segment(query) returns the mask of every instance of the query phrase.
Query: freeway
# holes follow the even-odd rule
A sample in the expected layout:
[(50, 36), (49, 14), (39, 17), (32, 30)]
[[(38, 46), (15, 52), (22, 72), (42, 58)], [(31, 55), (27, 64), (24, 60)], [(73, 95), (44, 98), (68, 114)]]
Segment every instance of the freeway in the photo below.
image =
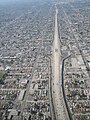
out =
[(58, 20), (57, 18), (58, 14), (58, 10), (56, 7), (55, 22), (55, 31), (54, 36), (53, 49), (52, 62), (53, 62), (52, 66), (53, 70), (52, 68), (53, 75), (52, 84), (52, 94), (54, 106), (56, 120), (67, 120), (64, 106), (63, 102), (62, 87), (60, 89), (60, 86), (62, 86), (61, 76), (60, 67), (61, 65), (59, 64), (63, 63), (61, 61), (60, 44), (60, 43), (58, 31)]

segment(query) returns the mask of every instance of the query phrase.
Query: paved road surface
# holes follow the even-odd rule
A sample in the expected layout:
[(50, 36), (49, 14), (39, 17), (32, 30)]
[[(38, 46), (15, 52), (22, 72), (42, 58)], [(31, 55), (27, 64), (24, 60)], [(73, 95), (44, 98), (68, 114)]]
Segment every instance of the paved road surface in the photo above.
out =
[(56, 120), (67, 120), (66, 117), (66, 115), (64, 111), (63, 102), (62, 91), (60, 87), (61, 86), (60, 71), (61, 56), (60, 49), (60, 42), (58, 32), (58, 24), (57, 20), (58, 10), (56, 7), (55, 22), (55, 32), (53, 46), (53, 80), (52, 84), (53, 94), (53, 100), (55, 112), (56, 118)]

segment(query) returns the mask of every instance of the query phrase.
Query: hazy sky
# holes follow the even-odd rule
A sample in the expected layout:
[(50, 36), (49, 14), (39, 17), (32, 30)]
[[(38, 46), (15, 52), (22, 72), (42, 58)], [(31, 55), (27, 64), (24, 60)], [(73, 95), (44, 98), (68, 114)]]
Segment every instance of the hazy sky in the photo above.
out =
[(0, 2), (3, 1), (1, 2), (6, 2), (17, 1), (22, 1), (20, 0), (0, 0)]
[(41, 1), (39, 0), (0, 0), (0, 2), (4, 3), (17, 2), (30, 2)]
[(34, 1), (32, 0), (0, 0), (0, 2), (14, 2), (19, 1), (17, 2), (22, 1), (24, 2), (29, 1)]
[(10, 2), (15, 1), (13, 2), (18, 1), (25, 1), (23, 2), (30, 1), (36, 1), (34, 0), (0, 0), (0, 2)]

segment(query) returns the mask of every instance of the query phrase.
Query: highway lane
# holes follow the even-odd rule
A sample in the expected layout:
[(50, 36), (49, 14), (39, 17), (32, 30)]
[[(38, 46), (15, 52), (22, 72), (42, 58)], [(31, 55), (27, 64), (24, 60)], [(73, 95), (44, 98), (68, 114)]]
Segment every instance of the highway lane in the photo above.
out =
[(60, 45), (60, 43), (58, 31), (58, 21), (57, 17), (58, 15), (58, 10), (56, 7), (55, 22), (55, 31), (54, 35), (53, 50), (53, 56), (52, 54), (53, 59), (52, 57), (53, 63), (52, 65), (53, 69), (53, 75), (52, 86), (52, 90), (53, 94), (52, 92), (54, 106), (55, 112), (56, 120), (67, 120), (66, 117), (65, 108), (64, 110), (63, 101), (62, 89), (59, 87), (62, 85), (61, 76), (60, 68), (61, 60)]

